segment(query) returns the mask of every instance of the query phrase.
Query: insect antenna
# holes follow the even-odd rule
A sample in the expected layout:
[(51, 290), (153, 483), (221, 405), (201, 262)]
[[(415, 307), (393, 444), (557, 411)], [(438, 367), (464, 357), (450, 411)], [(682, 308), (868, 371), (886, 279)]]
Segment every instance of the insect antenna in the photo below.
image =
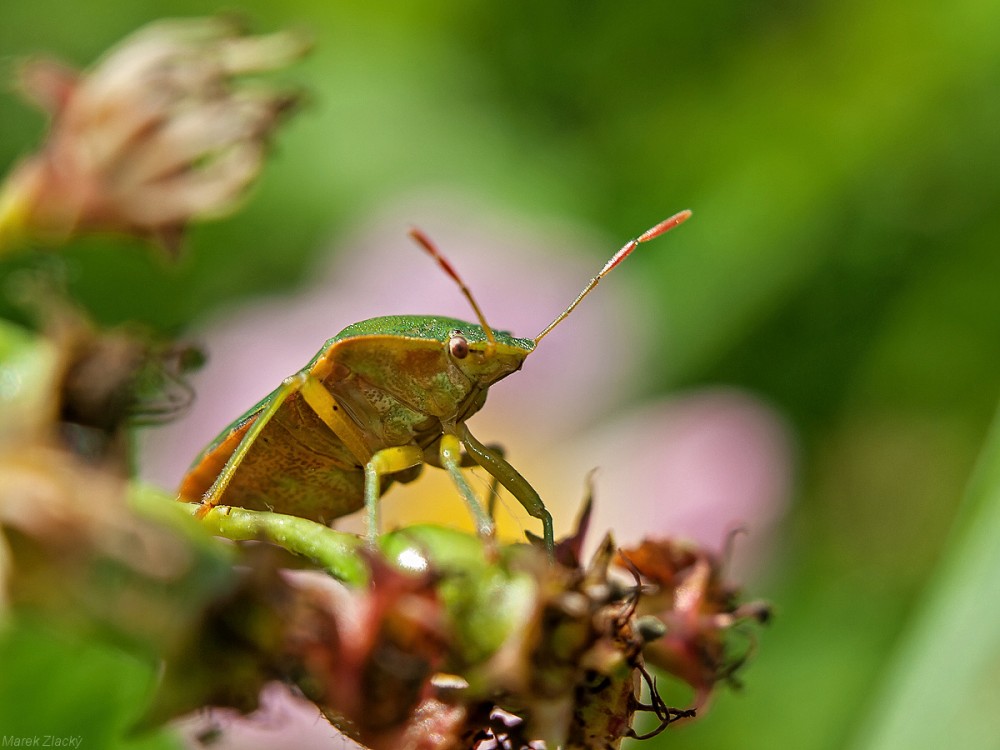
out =
[(479, 306), (469, 289), (450, 263), (441, 253), (430, 239), (420, 229), (413, 227), (408, 232), (409, 236), (414, 240), (430, 255), (435, 259), (441, 267), (458, 285), (462, 293), (470, 303), (485, 334), (488, 342), (488, 347), (492, 350), (496, 343), (494, 334)]
[(627, 257), (631, 254), (638, 245), (656, 238), (687, 220), (693, 213), (689, 210), (684, 210), (666, 219), (628, 242), (611, 257), (600, 272), (593, 278), (573, 302), (567, 308), (540, 333), (534, 339), (535, 345), (570, 314), (577, 306), (597, 285), (608, 274)]

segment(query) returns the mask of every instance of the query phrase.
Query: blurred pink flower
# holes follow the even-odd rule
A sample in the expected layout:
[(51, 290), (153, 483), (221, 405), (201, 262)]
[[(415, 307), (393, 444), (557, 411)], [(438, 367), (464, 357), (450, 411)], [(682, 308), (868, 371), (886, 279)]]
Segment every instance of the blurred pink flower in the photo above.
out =
[(287, 32), (255, 37), (245, 36), (233, 23), (219, 17), (156, 22), (138, 31), (108, 52), (91, 70), (81, 73), (50, 59), (29, 60), (20, 69), (20, 86), (26, 97), (45, 111), (53, 121), (43, 149), (14, 168), (0, 195), (0, 235), (28, 234), (60, 240), (77, 231), (112, 230), (155, 239), (172, 248), (191, 219), (214, 217), (231, 211), (262, 167), (268, 137), (296, 98), (284, 92), (234, 85), (237, 76), (282, 68), (305, 53), (308, 45), (299, 35)]
[(261, 697), (261, 708), (250, 717), (245, 717), (230, 709), (214, 709), (209, 712), (200, 712), (173, 723), (174, 727), (190, 748), (220, 750), (270, 750), (277, 747), (287, 747), (302, 750), (365, 750), (334, 728), (313, 703), (294, 693), (287, 687), (279, 683), (272, 683), (263, 690)]
[(693, 540), (710, 549), (720, 549), (729, 533), (741, 528), (749, 532), (734, 545), (735, 568), (745, 577), (771, 542), (770, 533), (783, 515), (791, 492), (792, 445), (786, 425), (772, 409), (748, 392), (721, 387), (706, 388), (643, 404), (600, 426), (574, 442), (568, 457), (568, 475), (575, 476), (597, 465), (594, 521), (596, 528), (612, 528), (620, 544), (636, 544), (646, 537), (669, 537)]

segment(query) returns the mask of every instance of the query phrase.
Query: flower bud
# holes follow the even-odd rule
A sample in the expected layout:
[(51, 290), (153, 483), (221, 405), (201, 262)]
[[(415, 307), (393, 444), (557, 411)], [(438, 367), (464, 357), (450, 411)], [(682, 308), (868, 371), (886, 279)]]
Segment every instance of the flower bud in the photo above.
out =
[(287, 31), (251, 38), (225, 19), (185, 19), (149, 24), (112, 49), (91, 70), (80, 73), (51, 60), (38, 59), (21, 64), (19, 86), (26, 97), (52, 117), (49, 134), (40, 151), (18, 164), (0, 192), (0, 248), (22, 235), (60, 242), (87, 231), (113, 231), (152, 239), (175, 251), (185, 226), (192, 220), (217, 217), (232, 211), (261, 170), (269, 137), (297, 97), (264, 87), (237, 85), (237, 76), (280, 69), (304, 54), (309, 44), (299, 35)]

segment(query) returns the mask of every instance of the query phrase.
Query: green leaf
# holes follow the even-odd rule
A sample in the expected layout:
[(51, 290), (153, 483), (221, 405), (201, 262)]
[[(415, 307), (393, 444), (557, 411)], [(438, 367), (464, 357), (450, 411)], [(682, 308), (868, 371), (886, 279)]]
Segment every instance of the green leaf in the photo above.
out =
[(996, 419), (969, 487), (959, 525), (908, 632), (903, 638), (889, 673), (877, 697), (869, 703), (871, 712), (854, 746), (858, 750), (934, 749), (953, 747), (971, 750), (1000, 748), (997, 718), (1000, 713), (1000, 502), (1000, 418)]
[(83, 747), (130, 750), (165, 750), (179, 747), (178, 740), (161, 731), (132, 737), (130, 729), (146, 702), (156, 676), (155, 663), (132, 656), (93, 637), (83, 637), (55, 630), (31, 618), (22, 618), (5, 624), (0, 636), (0, 743), (14, 748), (16, 740), (22, 740), (21, 746), (45, 745), (47, 738), (51, 738), (49, 746)]

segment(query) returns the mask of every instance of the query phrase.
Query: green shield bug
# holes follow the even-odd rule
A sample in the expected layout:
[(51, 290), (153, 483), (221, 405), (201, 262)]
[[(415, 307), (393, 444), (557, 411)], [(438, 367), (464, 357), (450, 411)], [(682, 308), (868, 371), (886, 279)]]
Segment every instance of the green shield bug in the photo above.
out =
[(493, 522), (462, 475), (463, 466), (479, 465), (512, 494), (531, 516), (542, 521), (544, 541), (550, 551), (554, 545), (552, 519), (538, 494), (498, 450), (482, 444), (469, 431), (465, 421), (483, 407), (489, 387), (517, 370), (539, 342), (573, 311), (586, 295), (640, 244), (652, 240), (686, 220), (692, 212), (683, 210), (626, 243), (558, 317), (531, 340), (491, 328), (471, 293), (456, 271), (423, 233), (412, 229), (411, 236), (456, 283), (474, 311), (478, 324), (436, 316), (387, 316), (354, 323), (326, 342), (309, 363), (224, 430), (196, 459), (179, 488), (179, 500), (202, 503), (201, 517), (217, 505), (275, 511), (326, 523), (365, 507), (369, 540), (377, 535), (377, 499), (391, 483), (412, 481), (425, 463), (447, 470), (469, 508), (481, 535), (492, 534)]

